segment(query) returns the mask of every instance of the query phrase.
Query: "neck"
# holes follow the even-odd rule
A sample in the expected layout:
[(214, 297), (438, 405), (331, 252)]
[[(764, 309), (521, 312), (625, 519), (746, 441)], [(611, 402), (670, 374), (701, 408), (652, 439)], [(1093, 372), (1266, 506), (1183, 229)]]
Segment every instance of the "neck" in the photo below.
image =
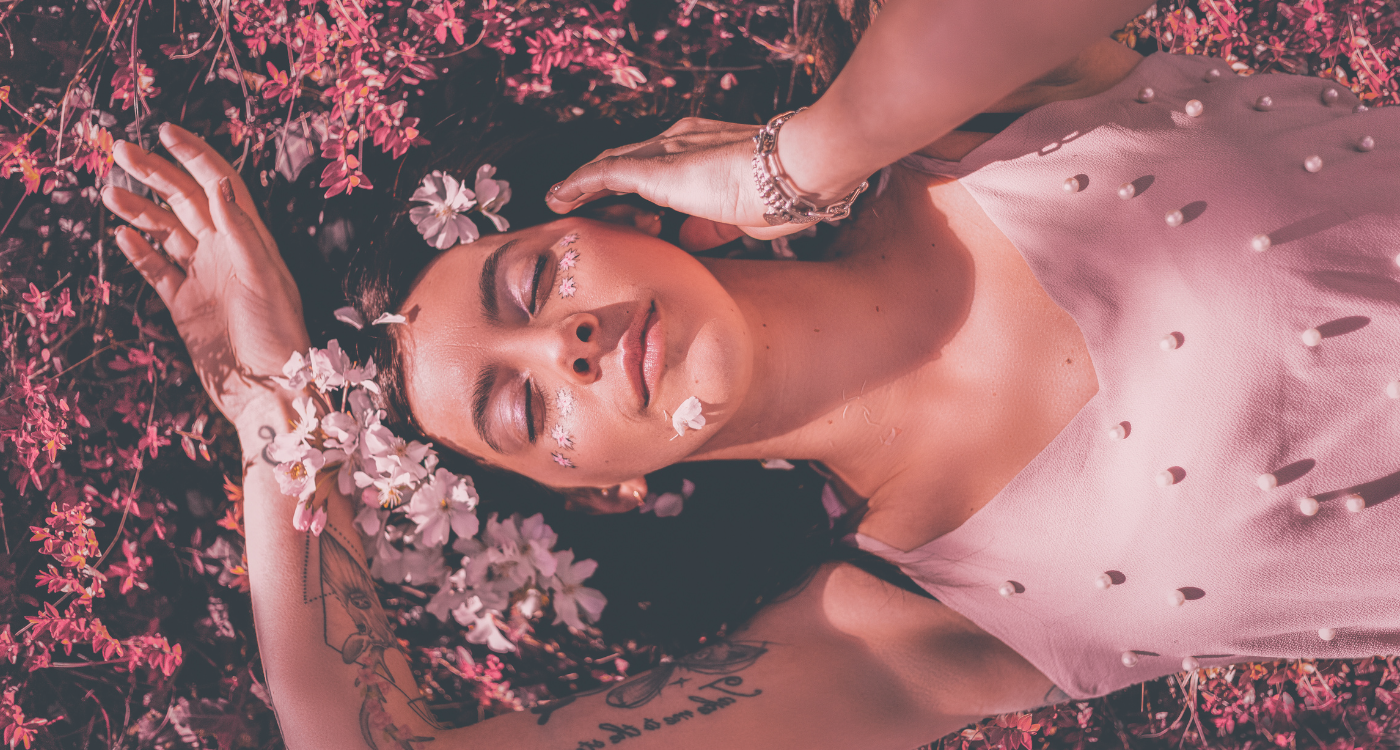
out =
[[(938, 219), (912, 205), (921, 196), (927, 203), (927, 186), (891, 184), (884, 195), (845, 228), (836, 243), (839, 250), (845, 240), (860, 241), (857, 251), (830, 263), (716, 260), (706, 263), (732, 296), (748, 322), (753, 341), (754, 361), (752, 384), (732, 415), (691, 460), (787, 458), (823, 461), (844, 476), (866, 478), (858, 484), (876, 486), (898, 466), (888, 464), (895, 452), (879, 450), (882, 414), (898, 412), (905, 397), (937, 398), (937, 394), (915, 393), (906, 376), (934, 357), (962, 324), (971, 301), (971, 260), (959, 244), (941, 242), (930, 248), (927, 238), (937, 232)], [(880, 214), (907, 216), (900, 222), (881, 221)]]

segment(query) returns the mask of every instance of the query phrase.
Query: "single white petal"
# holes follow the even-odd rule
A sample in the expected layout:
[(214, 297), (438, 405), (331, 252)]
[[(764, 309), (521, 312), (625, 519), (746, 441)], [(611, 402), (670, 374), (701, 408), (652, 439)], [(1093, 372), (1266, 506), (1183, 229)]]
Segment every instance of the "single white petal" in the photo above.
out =
[(348, 306), (339, 308), (334, 311), (334, 317), (338, 320), (352, 326), (358, 330), (362, 329), (365, 324), (364, 317), (353, 307)]
[(374, 325), (390, 324), (397, 323), (406, 323), (407, 321), (406, 317), (398, 314), (384, 313), (373, 321)]
[(698, 430), (705, 425), (705, 419), (702, 413), (703, 409), (702, 405), (697, 397), (693, 396), (684, 401), (677, 409), (672, 417), (673, 427), (679, 436), (684, 436), (686, 427)]

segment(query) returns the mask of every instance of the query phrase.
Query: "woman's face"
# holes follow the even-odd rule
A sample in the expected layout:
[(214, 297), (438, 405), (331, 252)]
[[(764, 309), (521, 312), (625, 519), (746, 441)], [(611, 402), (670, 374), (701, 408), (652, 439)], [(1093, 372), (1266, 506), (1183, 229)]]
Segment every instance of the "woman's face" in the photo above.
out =
[[(722, 427), (747, 390), (752, 368), (752, 337), (733, 299), (701, 263), (672, 245), (631, 228), (570, 217), (538, 227), (489, 237), (445, 251), (420, 274), (399, 312), (409, 320), (401, 329), (408, 401), (423, 431), (439, 444), (558, 487), (608, 487), (682, 460)], [(703, 404), (706, 426), (678, 438), (670, 416), (693, 395)]]

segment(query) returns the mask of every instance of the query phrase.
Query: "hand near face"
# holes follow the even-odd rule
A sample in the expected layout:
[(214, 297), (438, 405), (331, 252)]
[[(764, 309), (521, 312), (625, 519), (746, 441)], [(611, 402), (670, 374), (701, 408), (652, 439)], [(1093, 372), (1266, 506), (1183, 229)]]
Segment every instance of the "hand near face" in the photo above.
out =
[(609, 195), (635, 193), (649, 201), (691, 215), (681, 229), (680, 245), (687, 251), (696, 252), (714, 247), (746, 234), (759, 239), (772, 239), (803, 230), (807, 225), (793, 224), (769, 226), (762, 216), (768, 210), (758, 194), (752, 172), (753, 138), (759, 127), (686, 117), (655, 138), (604, 152), (557, 185), (545, 199), (552, 210), (564, 214), (585, 203)]
[(119, 187), (107, 186), (102, 193), (104, 205), (138, 229), (151, 235), (166, 252), (160, 253), (136, 231), (124, 226), (116, 232), (117, 244), (167, 306), (206, 390), (222, 413), (236, 425), (248, 406), (282, 390), (269, 378), (278, 375), (293, 351), (304, 351), (309, 345), (299, 292), (269, 232), (258, 217), (250, 194), (233, 168), (203, 140), (177, 126), (168, 123), (161, 128), (160, 140), (187, 171), (128, 142), (118, 143), (114, 150), (115, 161), (133, 178), (147, 185), (169, 206), (169, 210)]

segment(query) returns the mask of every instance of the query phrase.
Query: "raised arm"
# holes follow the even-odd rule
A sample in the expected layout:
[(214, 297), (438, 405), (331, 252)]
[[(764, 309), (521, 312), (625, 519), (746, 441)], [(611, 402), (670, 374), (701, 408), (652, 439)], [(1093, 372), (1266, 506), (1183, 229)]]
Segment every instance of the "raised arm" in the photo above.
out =
[[(1151, 3), (1141, 0), (888, 0), (835, 81), (813, 106), (792, 118), (781, 130), (776, 153), (795, 186), (824, 205), (839, 198), (880, 168), (930, 143), (1025, 84), (1055, 69), (1144, 10)], [(767, 238), (795, 231), (799, 225), (768, 227), (761, 217), (765, 209), (755, 189), (750, 164), (756, 127), (687, 118), (655, 139), (606, 152), (562, 182), (547, 199), (552, 209), (563, 212), (604, 194), (634, 192), (649, 200), (710, 221), (741, 227), (752, 236)]]

